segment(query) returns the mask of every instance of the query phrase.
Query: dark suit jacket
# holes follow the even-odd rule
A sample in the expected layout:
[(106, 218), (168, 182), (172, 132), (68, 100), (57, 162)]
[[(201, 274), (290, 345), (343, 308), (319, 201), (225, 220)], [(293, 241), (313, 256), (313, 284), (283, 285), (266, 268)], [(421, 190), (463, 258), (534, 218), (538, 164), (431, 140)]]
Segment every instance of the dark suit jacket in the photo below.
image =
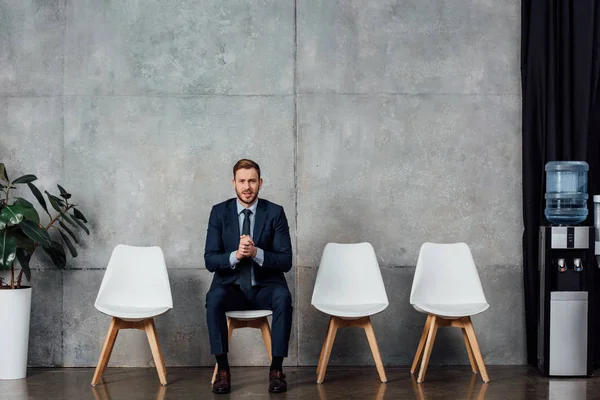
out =
[[(256, 285), (275, 283), (288, 287), (283, 272), (288, 272), (292, 266), (292, 248), (288, 224), (283, 207), (259, 198), (257, 206), (252, 237), (256, 247), (261, 248), (264, 252), (264, 261), (262, 267), (253, 261)], [(239, 220), (237, 212), (237, 199), (234, 198), (213, 206), (209, 219), (204, 256), (206, 268), (210, 271), (215, 273), (212, 284), (232, 284), (240, 273), (239, 268), (231, 269), (229, 262), (230, 253), (237, 250), (239, 246), (240, 234)]]

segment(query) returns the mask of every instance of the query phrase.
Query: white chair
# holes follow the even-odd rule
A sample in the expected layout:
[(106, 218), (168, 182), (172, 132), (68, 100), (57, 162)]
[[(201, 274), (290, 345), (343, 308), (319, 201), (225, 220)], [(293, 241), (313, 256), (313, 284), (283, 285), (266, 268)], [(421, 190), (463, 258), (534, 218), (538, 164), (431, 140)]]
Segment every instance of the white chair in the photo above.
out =
[(469, 248), (465, 243), (446, 244), (424, 243), (420, 250), (411, 292), (410, 302), (416, 310), (428, 315), (411, 369), (411, 374), (415, 373), (419, 361), (422, 355), (422, 360), (417, 382), (423, 382), (438, 328), (442, 326), (458, 327), (462, 329), (463, 336), (473, 373), (480, 372), (483, 381), (487, 383), (489, 379), (470, 316), (478, 314), (489, 308), (473, 258)]
[[(272, 360), (272, 347), (270, 326), (267, 317), (272, 315), (272, 310), (244, 310), (242, 311), (234, 311), (226, 312), (228, 329), (228, 342), (231, 342), (233, 331), (240, 328), (253, 328), (260, 329), (262, 334), (264, 343), (270, 360)], [(215, 381), (218, 370), (218, 364), (215, 365), (213, 376), (212, 375), (211, 384)]]
[(331, 316), (326, 337), (322, 347), (317, 368), (317, 383), (323, 382), (338, 327), (360, 326), (365, 330), (380, 378), (382, 382), (388, 382), (371, 322), (370, 316), (385, 310), (389, 304), (382, 277), (373, 247), (369, 243), (347, 244), (328, 243), (323, 252), (316, 280), (311, 303), (318, 310)]
[(163, 386), (167, 384), (165, 367), (157, 337), (153, 318), (166, 313), (173, 307), (170, 285), (163, 253), (160, 247), (138, 247), (118, 244), (113, 251), (102, 281), (96, 301), (95, 306), (99, 311), (112, 317), (112, 321), (100, 356), (92, 382), (93, 386), (97, 385), (107, 365), (119, 330), (124, 329), (138, 329), (146, 332), (160, 381)]

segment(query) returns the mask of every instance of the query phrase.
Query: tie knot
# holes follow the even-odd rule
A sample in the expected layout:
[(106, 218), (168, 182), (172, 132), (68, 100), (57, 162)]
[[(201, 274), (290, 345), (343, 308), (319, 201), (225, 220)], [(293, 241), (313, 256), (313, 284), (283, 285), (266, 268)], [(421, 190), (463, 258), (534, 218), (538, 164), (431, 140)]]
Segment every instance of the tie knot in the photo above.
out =
[(241, 212), (243, 213), (245, 217), (249, 217), (250, 214), (252, 214), (252, 211), (248, 209), (245, 209)]

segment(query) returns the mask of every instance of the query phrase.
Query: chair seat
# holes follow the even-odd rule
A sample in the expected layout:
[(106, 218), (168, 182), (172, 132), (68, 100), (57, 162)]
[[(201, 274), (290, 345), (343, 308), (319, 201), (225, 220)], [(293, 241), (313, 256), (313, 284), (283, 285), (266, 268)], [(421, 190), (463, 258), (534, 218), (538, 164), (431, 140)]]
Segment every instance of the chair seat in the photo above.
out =
[(333, 316), (351, 318), (357, 318), (364, 317), (376, 314), (386, 309), (389, 304), (383, 303), (374, 303), (372, 304), (360, 304), (348, 305), (326, 304), (314, 304), (312, 305), (320, 311)]
[(412, 305), (418, 311), (424, 313), (431, 314), (445, 318), (459, 318), (478, 314), (489, 308), (489, 304), (485, 303), (473, 303), (451, 304), (437, 304), (420, 303)]
[(124, 306), (108, 304), (95, 304), (95, 307), (101, 312), (108, 315), (125, 320), (140, 320), (148, 318), (152, 318), (163, 314), (170, 310), (170, 307), (165, 306), (147, 307), (140, 307)]
[(244, 310), (242, 311), (232, 311), (226, 312), (226, 316), (229, 317), (241, 320), (250, 320), (265, 317), (272, 315), (272, 310)]

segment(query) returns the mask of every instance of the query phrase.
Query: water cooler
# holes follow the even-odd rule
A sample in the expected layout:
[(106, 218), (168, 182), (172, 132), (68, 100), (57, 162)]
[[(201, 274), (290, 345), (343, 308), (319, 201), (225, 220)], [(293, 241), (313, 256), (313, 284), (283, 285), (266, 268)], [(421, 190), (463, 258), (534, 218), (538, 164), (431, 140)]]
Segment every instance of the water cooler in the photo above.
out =
[(546, 164), (546, 203), (545, 216), (553, 225), (539, 227), (539, 262), (540, 300), (538, 318), (538, 367), (543, 376), (591, 376), (593, 371), (594, 329), (594, 292), (596, 275), (600, 276), (596, 262), (595, 229), (589, 226), (576, 226), (587, 218), (587, 179), (588, 165), (582, 162), (554, 162)]
[(593, 327), (592, 310), (592, 299), (594, 274), (597, 268), (594, 251), (594, 228), (585, 226), (542, 226), (539, 233), (540, 243), (540, 305), (538, 339), (538, 363), (541, 373), (546, 376), (591, 376), (593, 367), (592, 352)]

